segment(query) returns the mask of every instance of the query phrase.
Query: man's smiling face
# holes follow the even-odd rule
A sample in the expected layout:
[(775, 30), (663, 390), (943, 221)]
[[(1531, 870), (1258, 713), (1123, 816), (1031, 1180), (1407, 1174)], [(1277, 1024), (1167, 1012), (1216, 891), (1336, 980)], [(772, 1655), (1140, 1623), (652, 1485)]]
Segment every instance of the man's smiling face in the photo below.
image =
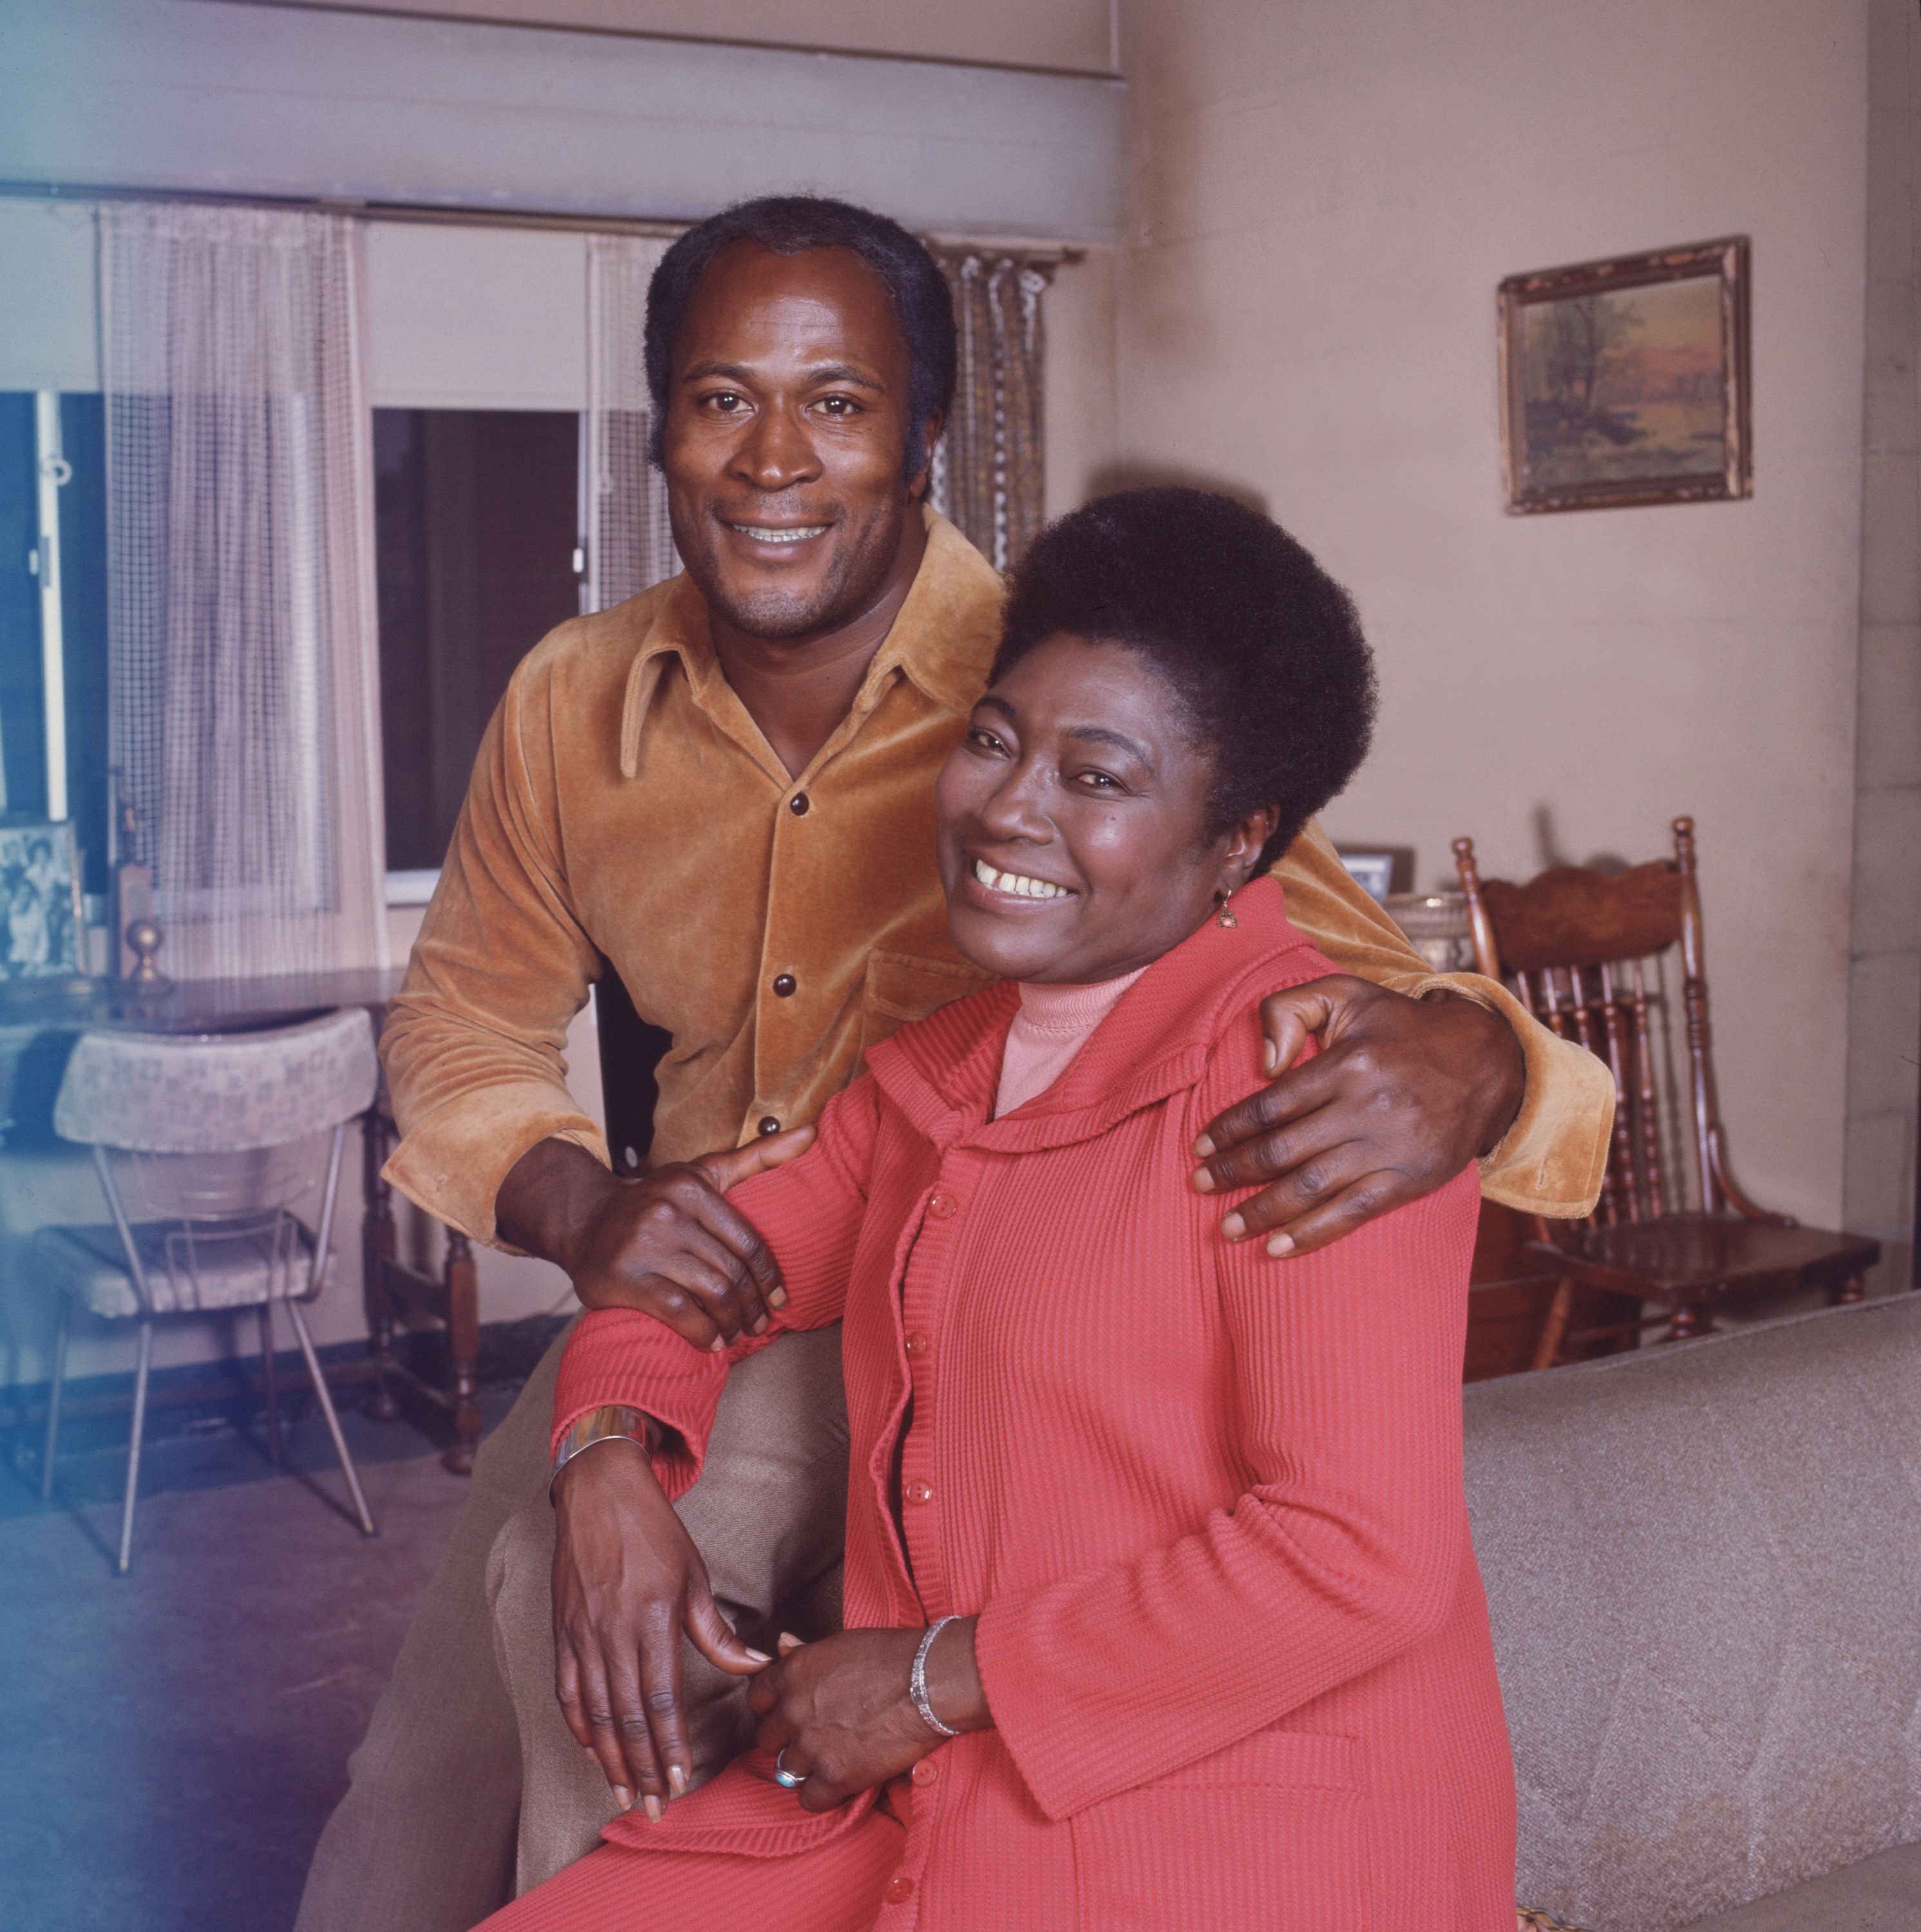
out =
[(752, 637), (799, 640), (833, 630), (861, 615), (881, 595), (925, 483), (925, 463), (909, 478), (902, 460), (910, 432), (906, 411), (911, 370), (907, 344), (887, 291), (876, 273), (851, 250), (830, 247), (786, 256), (744, 242), (722, 250), (702, 275), (674, 343), (662, 453), (674, 538), (690, 575), (719, 617)]

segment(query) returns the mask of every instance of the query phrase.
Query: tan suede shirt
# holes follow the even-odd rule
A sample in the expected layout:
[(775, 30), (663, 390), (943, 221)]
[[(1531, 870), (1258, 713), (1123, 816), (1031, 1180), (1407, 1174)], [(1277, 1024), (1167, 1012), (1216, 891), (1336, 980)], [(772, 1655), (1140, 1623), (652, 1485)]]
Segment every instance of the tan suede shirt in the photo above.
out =
[[(654, 1159), (668, 1162), (752, 1138), (762, 1120), (806, 1124), (854, 1074), (866, 1045), (989, 980), (953, 948), (934, 859), (933, 781), (983, 687), (997, 641), (1001, 588), (994, 571), (950, 524), (931, 513), (924, 563), (848, 716), (799, 778), (791, 778), (718, 668), (701, 597), (684, 576), (551, 632), (523, 662), (485, 734), (458, 828), (381, 1048), (403, 1138), (386, 1171), (393, 1184), (434, 1216), (491, 1242), (497, 1187), (521, 1156), (545, 1136), (564, 1136), (607, 1158), (602, 1131), (569, 1096), (563, 1045), (605, 955), (644, 1016), (674, 1037), (660, 1070)], [(1475, 976), (1432, 976), (1379, 908), (1351, 882), (1318, 826), (1309, 826), (1277, 868), (1291, 920), (1347, 970), (1412, 994), (1445, 984), (1502, 1010), (1526, 1049), (1526, 1096), (1520, 1117), (1482, 1168), (1484, 1192), (1521, 1209), (1562, 1216), (1586, 1212), (1598, 1192), (1611, 1118), (1612, 1082), (1599, 1060), (1539, 1028), (1502, 988)]]

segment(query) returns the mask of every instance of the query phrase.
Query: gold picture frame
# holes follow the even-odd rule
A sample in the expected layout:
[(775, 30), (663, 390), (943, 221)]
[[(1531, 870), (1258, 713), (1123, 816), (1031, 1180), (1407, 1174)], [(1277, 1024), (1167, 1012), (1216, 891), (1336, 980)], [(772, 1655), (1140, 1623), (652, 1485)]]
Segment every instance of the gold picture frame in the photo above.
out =
[(1511, 276), (1500, 283), (1498, 298), (1502, 456), (1507, 506), (1511, 514), (1745, 498), (1751, 494), (1749, 241), (1739, 236)]

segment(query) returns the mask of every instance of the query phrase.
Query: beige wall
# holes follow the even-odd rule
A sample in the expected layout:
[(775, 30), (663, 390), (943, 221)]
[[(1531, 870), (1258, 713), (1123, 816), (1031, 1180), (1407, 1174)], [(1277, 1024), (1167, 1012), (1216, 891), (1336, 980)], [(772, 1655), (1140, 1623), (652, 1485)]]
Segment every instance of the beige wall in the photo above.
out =
[[(383, 11), (916, 57), (1083, 72), (1109, 70), (1111, 0), (358, 0), (364, 10)], [(252, 4), (326, 5), (335, 0), (252, 0)]]
[[(1118, 451), (1122, 467), (1168, 464), (1250, 484), (1354, 590), (1380, 653), (1385, 704), (1376, 754), (1328, 821), (1337, 836), (1414, 844), (1424, 882), (1447, 871), (1450, 836), (1472, 832), (1494, 872), (1526, 876), (1553, 856), (1657, 856), (1677, 812), (1698, 820), (1726, 1108), (1738, 1167), (1763, 1200), (1817, 1219), (1841, 1213), (1858, 612), (1866, 69), (1864, 0), (1487, 0), (1439, 8), (1330, 0), (1132, 0), (1124, 9), (1122, 56), (1135, 100), (1132, 233), (1119, 270)], [(1756, 490), (1752, 501), (1513, 518), (1501, 509), (1493, 331), (1495, 286), (1508, 272), (1741, 231), (1754, 238)]]
[(1046, 514), (1057, 517), (1086, 500), (1111, 462), (1117, 433), (1118, 403), (1116, 362), (1119, 260), (1113, 249), (1092, 248), (1058, 268), (1045, 302), (1044, 431)]

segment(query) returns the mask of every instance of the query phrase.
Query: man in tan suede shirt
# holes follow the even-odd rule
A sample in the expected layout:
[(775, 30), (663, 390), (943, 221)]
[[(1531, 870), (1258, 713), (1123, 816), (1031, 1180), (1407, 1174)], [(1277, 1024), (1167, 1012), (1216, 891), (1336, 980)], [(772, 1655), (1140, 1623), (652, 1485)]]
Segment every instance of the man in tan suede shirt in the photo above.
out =
[[(687, 573), (611, 610), (562, 626), (524, 661), (485, 736), (464, 812), (383, 1048), (404, 1139), (388, 1172), (411, 1198), (471, 1234), (557, 1261), (590, 1306), (629, 1303), (661, 1258), (650, 1244), (662, 1204), (696, 1201), (713, 1238), (710, 1263), (670, 1277), (693, 1304), (719, 1306), (744, 1270), (768, 1282), (772, 1262), (695, 1158), (809, 1122), (875, 1040), (983, 982), (952, 946), (932, 855), (932, 781), (984, 684), (998, 628), (999, 580), (956, 530), (922, 506), (929, 458), (953, 383), (953, 317), (932, 261), (893, 224), (834, 202), (751, 203), (692, 230), (664, 260), (650, 293), (647, 346), (675, 533)], [(546, 1420), (556, 1349), (477, 1460), (473, 1494), (315, 1859), (299, 1932), (465, 1928), (502, 1901), (518, 1819), (518, 1889), (584, 1852), (617, 1805), (661, 1806), (726, 1756), (734, 1734), (725, 1676), (697, 1661), (643, 1683), (638, 1636), (686, 1598), (686, 1578), (630, 1575), (640, 1448), (630, 1436), (569, 1463), (547, 1505)], [(1306, 1249), (1431, 1189), (1480, 1154), (1484, 1192), (1549, 1215), (1585, 1212), (1599, 1186), (1612, 1106), (1605, 1068), (1535, 1027), (1489, 982), (1431, 976), (1311, 826), (1279, 866), (1291, 920), (1352, 974), (1268, 1002), (1280, 1066), (1311, 1027), (1326, 1050), (1213, 1125), (1196, 1186), (1273, 1184), (1224, 1220), (1229, 1236)], [(734, 1375), (701, 1480), (680, 1506), (717, 1594), (760, 1619), (833, 1570), (845, 1460), (832, 1334), (783, 1338)], [(569, 1097), (561, 1046), (605, 956), (645, 1018), (669, 1030), (650, 1172), (631, 1181), (611, 1174), (601, 1130)], [(731, 1634), (704, 1648), (726, 1670), (747, 1668)]]

